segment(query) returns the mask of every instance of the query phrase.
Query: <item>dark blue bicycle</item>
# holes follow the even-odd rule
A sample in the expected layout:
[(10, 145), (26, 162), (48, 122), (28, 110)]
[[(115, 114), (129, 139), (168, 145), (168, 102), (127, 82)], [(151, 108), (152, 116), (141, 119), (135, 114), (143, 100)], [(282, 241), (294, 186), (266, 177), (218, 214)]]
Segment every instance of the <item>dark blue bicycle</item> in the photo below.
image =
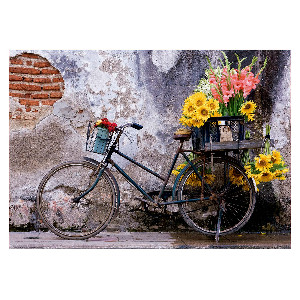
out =
[[(142, 194), (141, 201), (161, 207), (168, 205), (178, 205), (180, 212), (187, 224), (196, 230), (204, 234), (215, 235), (218, 241), (220, 235), (228, 234), (240, 229), (249, 219), (253, 211), (255, 203), (255, 189), (252, 179), (248, 178), (243, 167), (239, 161), (227, 155), (226, 151), (205, 152), (184, 149), (183, 144), (191, 138), (190, 134), (175, 135), (174, 138), (180, 142), (176, 153), (166, 176), (160, 175), (119, 151), (119, 140), (125, 129), (130, 127), (139, 130), (144, 127), (135, 123), (129, 123), (116, 128), (115, 132), (105, 137), (97, 136), (97, 128), (93, 129), (89, 126), (87, 140), (87, 150), (105, 155), (101, 162), (86, 157), (82, 162), (67, 162), (54, 167), (42, 180), (38, 188), (37, 197), (37, 209), (45, 225), (55, 234), (66, 239), (88, 239), (105, 229), (117, 212), (120, 204), (120, 192), (118, 184), (109, 168), (113, 167), (117, 171)], [(112, 160), (112, 154), (116, 154), (131, 162), (162, 181), (162, 185), (158, 195), (158, 201), (154, 200), (153, 192), (147, 192), (130, 177), (117, 163)], [(178, 174), (174, 183), (172, 191), (166, 191), (166, 187), (180, 154), (185, 158), (186, 165)]]

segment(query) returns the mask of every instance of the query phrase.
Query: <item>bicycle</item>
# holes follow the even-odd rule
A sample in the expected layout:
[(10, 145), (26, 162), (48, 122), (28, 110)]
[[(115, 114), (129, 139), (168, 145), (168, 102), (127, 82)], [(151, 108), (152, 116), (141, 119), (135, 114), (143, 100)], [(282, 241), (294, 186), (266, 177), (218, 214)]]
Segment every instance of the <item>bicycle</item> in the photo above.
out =
[[(166, 176), (162, 176), (126, 155), (119, 150), (119, 140), (127, 127), (140, 130), (144, 127), (136, 123), (128, 123), (118, 127), (106, 140), (108, 144), (100, 151), (104, 156), (101, 162), (86, 157), (80, 162), (69, 162), (63, 163), (51, 169), (49, 173), (44, 176), (38, 188), (37, 195), (37, 209), (40, 216), (47, 228), (60, 237), (67, 239), (87, 239), (93, 237), (106, 228), (118, 211), (120, 203), (120, 192), (118, 184), (108, 166), (113, 167), (118, 172), (144, 196), (138, 200), (160, 207), (171, 205), (178, 205), (181, 214), (185, 222), (195, 230), (208, 235), (214, 235), (217, 242), (220, 236), (238, 231), (249, 220), (255, 205), (255, 187), (252, 180), (248, 178), (241, 163), (232, 157), (228, 156), (228, 151), (214, 151), (207, 152), (184, 149), (182, 144), (190, 139), (191, 134), (179, 135), (173, 137), (180, 142), (170, 167)], [(111, 158), (112, 154), (116, 154), (134, 164), (162, 181), (162, 185), (156, 201), (151, 193), (146, 191), (138, 184)], [(176, 177), (171, 193), (165, 190), (178, 159), (181, 154), (187, 163)], [(87, 138), (87, 149), (94, 133), (89, 122)], [(172, 199), (168, 200), (169, 195)]]

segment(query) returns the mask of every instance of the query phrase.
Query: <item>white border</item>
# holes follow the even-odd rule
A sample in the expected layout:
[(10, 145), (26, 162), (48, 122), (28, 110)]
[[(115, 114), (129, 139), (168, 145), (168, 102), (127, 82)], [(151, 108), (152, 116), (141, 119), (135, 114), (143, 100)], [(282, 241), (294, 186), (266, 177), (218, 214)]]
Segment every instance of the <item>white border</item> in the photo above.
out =
[[(1, 98), (3, 102), (1, 112), (1, 139), (5, 141), (2, 156), (1, 190), (5, 191), (1, 204), (2, 254), (2, 293), (12, 299), (31, 299), (39, 297), (45, 299), (62, 298), (62, 295), (71, 299), (88, 299), (107, 296), (111, 298), (149, 299), (158, 298), (179, 299), (195, 297), (214, 299), (296, 299), (298, 278), (294, 274), (294, 270), (299, 270), (298, 239), (299, 234), (297, 217), (299, 209), (297, 187), (293, 184), (292, 197), (293, 244), (291, 250), (114, 250), (8, 250), (7, 200), (8, 196), (8, 106), (7, 77), (9, 49), (156, 49), (269, 49), (292, 50), (292, 98), (296, 97), (298, 81), (298, 38), (299, 18), (297, 14), (296, 1), (253, 1), (245, 3), (241, 1), (141, 1), (86, 1), (82, 2), (54, 0), (50, 2), (16, 0), (2, 3), (1, 27), (3, 32), (1, 55)], [(292, 101), (292, 153), (297, 153), (296, 120), (299, 109), (297, 101)], [(293, 183), (297, 182), (295, 172), (299, 169), (297, 160), (293, 159)]]

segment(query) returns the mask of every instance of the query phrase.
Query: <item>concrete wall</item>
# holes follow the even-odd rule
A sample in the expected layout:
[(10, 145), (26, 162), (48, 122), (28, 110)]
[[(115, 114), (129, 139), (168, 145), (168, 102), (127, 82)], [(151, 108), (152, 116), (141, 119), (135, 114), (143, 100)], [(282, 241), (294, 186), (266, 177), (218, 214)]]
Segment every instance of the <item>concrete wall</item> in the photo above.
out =
[[(181, 114), (181, 106), (185, 98), (192, 93), (207, 66), (206, 55), (215, 64), (221, 55), (220, 51), (46, 51), (26, 50), (26, 51), (10, 51), (10, 57), (15, 58), (23, 52), (35, 54), (49, 62), (51, 66), (59, 71), (63, 79), (64, 88), (62, 97), (43, 110), (42, 102), (34, 103), (37, 107), (31, 109), (32, 119), (23, 117), (30, 106), (27, 102), (20, 103), (20, 99), (10, 95), (10, 223), (12, 227), (30, 227), (35, 218), (34, 209), (35, 192), (42, 176), (54, 165), (67, 160), (77, 160), (86, 155), (97, 158), (95, 154), (85, 152), (85, 134), (88, 121), (103, 117), (113, 120), (118, 124), (134, 121), (143, 125), (143, 130), (139, 131), (131, 129), (121, 143), (121, 150), (159, 173), (165, 174), (177, 144), (172, 138), (173, 133), (179, 126), (178, 120)], [(253, 136), (261, 136), (262, 132), (261, 127), (270, 122), (277, 150), (281, 150), (290, 168), (290, 51), (230, 51), (226, 52), (233, 61), (235, 52), (241, 57), (247, 56), (249, 61), (253, 55), (258, 56), (261, 65), (266, 55), (270, 58), (259, 87), (252, 96), (254, 100), (262, 105), (262, 109), (258, 111), (257, 128), (252, 128)], [(188, 228), (175, 211), (171, 209), (164, 213), (158, 209), (152, 210), (147, 215), (140, 207), (140, 202), (133, 199), (140, 195), (126, 182), (116, 174), (122, 191), (120, 212), (109, 228), (123, 230), (183, 230)], [(248, 225), (248, 229), (259, 230), (264, 226), (275, 228), (290, 227), (290, 172), (286, 181), (265, 184), (258, 196), (257, 208)], [(158, 189), (160, 182), (148, 174), (120, 159), (116, 158), (120, 165), (147, 190)], [(19, 118), (14, 117), (17, 107)]]

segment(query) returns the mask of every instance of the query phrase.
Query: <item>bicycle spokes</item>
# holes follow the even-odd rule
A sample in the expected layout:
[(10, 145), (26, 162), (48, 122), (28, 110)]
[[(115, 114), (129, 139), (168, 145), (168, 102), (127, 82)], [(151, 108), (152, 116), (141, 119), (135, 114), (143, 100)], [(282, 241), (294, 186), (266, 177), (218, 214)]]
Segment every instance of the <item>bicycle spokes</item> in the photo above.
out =
[[(209, 174), (210, 178), (206, 175), (206, 183), (211, 188), (204, 188), (199, 180), (199, 185), (191, 184), (191, 178), (195, 175), (193, 170), (188, 171), (182, 180), (179, 189), (179, 200), (187, 201), (180, 205), (180, 210), (187, 223), (195, 229), (202, 232), (210, 234), (219, 235), (231, 232), (241, 227), (251, 215), (254, 205), (253, 188), (243, 170), (240, 166), (224, 158), (214, 158), (214, 168), (209, 168), (210, 162), (206, 162), (205, 167), (202, 162), (196, 167), (201, 168), (205, 168), (205, 171), (210, 170), (211, 174)], [(187, 199), (195, 199), (197, 198), (201, 200), (189, 203)]]

